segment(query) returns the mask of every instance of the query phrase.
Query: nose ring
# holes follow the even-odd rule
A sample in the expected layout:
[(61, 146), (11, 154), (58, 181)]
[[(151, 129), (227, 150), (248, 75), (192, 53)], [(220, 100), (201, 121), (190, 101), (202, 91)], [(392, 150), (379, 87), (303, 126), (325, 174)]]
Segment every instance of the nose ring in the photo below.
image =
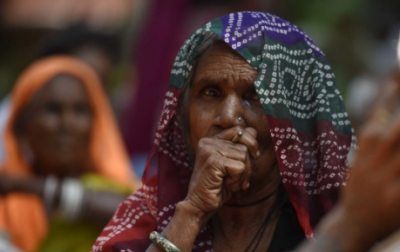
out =
[(240, 116), (236, 119), (240, 122), (242, 121), (242, 117)]

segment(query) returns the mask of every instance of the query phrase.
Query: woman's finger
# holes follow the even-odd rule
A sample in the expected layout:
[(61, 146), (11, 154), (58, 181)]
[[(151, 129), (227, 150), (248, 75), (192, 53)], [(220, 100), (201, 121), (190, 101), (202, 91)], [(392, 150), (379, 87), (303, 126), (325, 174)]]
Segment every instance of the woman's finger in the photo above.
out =
[(258, 156), (258, 143), (256, 137), (257, 137), (257, 133), (255, 129), (251, 128), (244, 128), (240, 126), (237, 126), (230, 128), (223, 131), (213, 137), (214, 138), (224, 140), (230, 142), (230, 145), (235, 146), (237, 143), (245, 145), (247, 147), (250, 154), (253, 158), (257, 158)]
[(239, 132), (239, 131), (245, 129), (241, 126), (235, 126), (224, 130), (213, 136), (213, 138), (222, 139), (222, 140), (226, 140), (230, 141), (234, 136), (235, 134)]
[[(243, 176), (243, 181), (241, 185), (241, 189), (245, 190), (249, 187), (249, 183), (250, 177), (252, 170), (252, 161), (249, 155), (249, 151), (247, 146), (245, 144), (248, 144), (248, 141), (252, 141), (256, 142), (252, 144), (255, 144), (258, 148), (258, 142), (253, 139), (243, 139), (244, 144), (238, 143), (232, 143), (224, 144), (228, 142), (224, 141), (220, 144), (220, 148), (216, 149), (221, 155), (222, 156), (243, 162), (245, 165), (245, 170), (243, 173), (242, 178)], [(247, 132), (245, 135), (247, 136)]]
[[(240, 182), (241, 180), (241, 184), (239, 185), (240, 189), (244, 190), (248, 189), (249, 185), (250, 176), (252, 171), (252, 165), (251, 160), (248, 155), (248, 152), (244, 150), (240, 150), (242, 151), (238, 151), (240, 158), (238, 158), (238, 156), (231, 155), (225, 157), (236, 161), (238, 161), (244, 164), (244, 170), (241, 175)], [(232, 178), (228, 177), (227, 178), (224, 184), (230, 184), (232, 180)], [(247, 148), (243, 145), (235, 147), (239, 148), (243, 147), (245, 149)], [(245, 158), (242, 157), (245, 156)]]
[(383, 86), (383, 90), (375, 103), (367, 121), (367, 125), (374, 125), (376, 124), (384, 126), (392, 119), (391, 115), (395, 114), (399, 107), (400, 103), (400, 83), (392, 81)]
[(224, 183), (225, 185), (230, 187), (231, 191), (235, 192), (241, 189), (241, 186), (243, 182), (244, 178), (244, 173), (246, 170), (246, 164), (243, 162), (235, 160), (228, 158), (222, 157), (222, 162), (227, 175), (225, 180), (224, 178)]
[(364, 149), (371, 154), (375, 154), (375, 158), (381, 158), (387, 156), (389, 151), (392, 149), (400, 137), (400, 128), (398, 120), (400, 116), (398, 111), (400, 103), (400, 84), (392, 81), (384, 86), (380, 95), (375, 103), (366, 123), (359, 137), (359, 145), (361, 153)]
[(237, 143), (238, 144), (242, 144), (246, 146), (249, 150), (249, 152), (254, 159), (256, 159), (258, 158), (260, 154), (258, 148), (257, 133), (255, 129), (253, 128), (248, 127), (243, 130), (243, 133), (242, 137), (240, 137)]
[(243, 145), (239, 145), (233, 144), (227, 141), (222, 141), (224, 142), (217, 143), (216, 150), (221, 156), (239, 161), (243, 162), (244, 164), (249, 158), (249, 154), (247, 146)]

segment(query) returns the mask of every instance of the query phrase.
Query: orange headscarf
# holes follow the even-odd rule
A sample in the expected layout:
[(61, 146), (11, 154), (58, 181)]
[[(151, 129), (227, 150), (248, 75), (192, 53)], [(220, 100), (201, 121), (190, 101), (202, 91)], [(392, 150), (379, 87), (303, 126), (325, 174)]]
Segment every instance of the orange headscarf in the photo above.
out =
[[(140, 182), (131, 171), (131, 166), (110, 107), (96, 74), (90, 67), (75, 58), (66, 56), (53, 56), (34, 63), (23, 72), (15, 86), (11, 97), (10, 116), (4, 134), (6, 157), (2, 172), (14, 175), (33, 176), (31, 168), (24, 159), (14, 133), (14, 123), (23, 109), (37, 92), (52, 79), (61, 73), (71, 75), (81, 80), (87, 90), (91, 106), (94, 112), (92, 131), (89, 145), (91, 158), (97, 173), (117, 182), (123, 183), (130, 186), (135, 190), (140, 186)], [(36, 250), (42, 239), (46, 237), (48, 225), (42, 200), (38, 197), (31, 195), (14, 193), (0, 199), (0, 229), (5, 228), (10, 235), (13, 243), (25, 251), (32, 252)]]

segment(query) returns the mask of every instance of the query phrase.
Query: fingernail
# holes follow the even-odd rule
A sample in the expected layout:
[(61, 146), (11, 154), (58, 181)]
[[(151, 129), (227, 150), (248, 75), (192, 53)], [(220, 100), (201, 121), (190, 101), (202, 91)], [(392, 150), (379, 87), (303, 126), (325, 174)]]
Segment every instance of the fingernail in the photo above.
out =
[(247, 184), (247, 187), (246, 188), (248, 189), (250, 185), (249, 181)]
[(260, 157), (260, 151), (258, 149), (256, 153), (257, 158)]

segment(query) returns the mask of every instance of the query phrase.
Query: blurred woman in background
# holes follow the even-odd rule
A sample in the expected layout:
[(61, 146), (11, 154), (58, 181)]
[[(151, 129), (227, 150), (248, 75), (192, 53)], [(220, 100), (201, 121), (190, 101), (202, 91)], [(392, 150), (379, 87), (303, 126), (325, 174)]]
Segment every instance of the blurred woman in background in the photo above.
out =
[(88, 251), (102, 228), (111, 217), (122, 199), (141, 185), (132, 171), (110, 107), (101, 87), (99, 78), (91, 68), (75, 58), (64, 56), (53, 56), (34, 63), (21, 75), (14, 88), (11, 99), (11, 113), (5, 132), (6, 157), (0, 173), (0, 230), (7, 232), (11, 242), (24, 251)]

